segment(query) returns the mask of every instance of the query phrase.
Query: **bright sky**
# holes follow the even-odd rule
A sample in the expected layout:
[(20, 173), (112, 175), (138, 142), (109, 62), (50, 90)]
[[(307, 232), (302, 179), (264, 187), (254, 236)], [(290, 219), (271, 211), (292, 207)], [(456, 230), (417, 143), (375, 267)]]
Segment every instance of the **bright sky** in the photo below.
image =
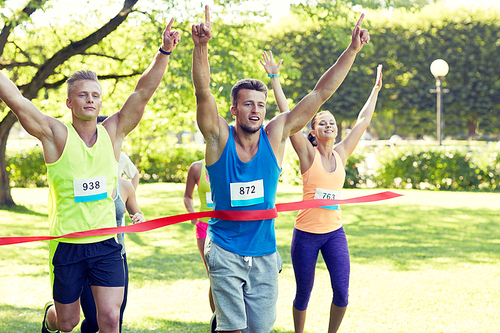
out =
[[(46, 22), (53, 20), (57, 20), (61, 24), (66, 18), (69, 22), (69, 16), (65, 13), (78, 13), (84, 12), (88, 9), (94, 9), (99, 8), (100, 11), (104, 12), (108, 10), (113, 14), (121, 8), (123, 1), (119, 0), (104, 1), (102, 0), (79, 0), (79, 5), (75, 7), (75, 0), (58, 0), (58, 4), (53, 6), (57, 11), (53, 10), (50, 16), (49, 13), (35, 13), (32, 17), (35, 21)], [(250, 2), (246, 5), (248, 8), (263, 7), (263, 3), (270, 2), (268, 9), (272, 16), (272, 21), (277, 22), (280, 18), (288, 15), (290, 4), (296, 4), (301, 2), (301, 0), (273, 0), (269, 1), (261, 0), (255, 0)], [(442, 0), (451, 8), (462, 6), (471, 7), (480, 7), (484, 8), (495, 7), (500, 8), (500, 0)], [(6, 3), (7, 9), (9, 6), (19, 8), (18, 0), (8, 0)], [(193, 3), (197, 2), (201, 9), (201, 3), (211, 4), (213, 0), (194, 0)], [(138, 3), (141, 4), (143, 0)], [(0, 11), (2, 13), (5, 9)]]
[(445, 0), (446, 4), (452, 8), (461, 6), (470, 7), (481, 7), (485, 8), (494, 7), (500, 7), (500, 1), (498, 0)]

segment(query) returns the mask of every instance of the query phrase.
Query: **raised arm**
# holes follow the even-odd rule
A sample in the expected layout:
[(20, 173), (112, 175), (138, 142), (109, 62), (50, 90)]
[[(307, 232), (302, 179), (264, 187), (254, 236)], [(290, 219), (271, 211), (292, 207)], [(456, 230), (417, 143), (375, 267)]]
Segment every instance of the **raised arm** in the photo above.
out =
[(368, 43), (370, 39), (367, 29), (361, 29), (361, 25), (365, 14), (362, 14), (353, 30), (352, 34), (351, 43), (338, 59), (321, 77), (312, 91), (302, 99), (288, 115), (285, 124), (284, 135), (291, 135), (302, 129), (318, 110), (323, 103), (336, 91), (345, 78), (353, 63), (356, 55), (361, 49), (364, 44)]
[(382, 87), (382, 65), (378, 65), (377, 70), (376, 82), (368, 99), (359, 114), (355, 125), (352, 130), (345, 139), (340, 142), (334, 149), (339, 153), (344, 166), (347, 160), (354, 150), (358, 143), (362, 135), (370, 123), (373, 115), (378, 97), (378, 94)]
[[(228, 131), (223, 128), (225, 121), (219, 117), (215, 99), (210, 90), (210, 68), (208, 58), (208, 43), (212, 36), (212, 29), (208, 4), (205, 8), (205, 22), (197, 25), (192, 25), (192, 38), (194, 43), (192, 73), (196, 103), (196, 113), (197, 123), (206, 141), (206, 152), (205, 156), (207, 166), (216, 162), (223, 151), (219, 148), (223, 146), (223, 139), (227, 138), (224, 134)], [(223, 132), (221, 134), (221, 127)]]
[(273, 55), (270, 50), (268, 55), (267, 51), (263, 53), (263, 60), (259, 60), (266, 72), (270, 78), (272, 87), (276, 101), (280, 113), (287, 112), (289, 111), (289, 106), (281, 86), (279, 78), (279, 71), (284, 59), (281, 59), (277, 65), (274, 61)]
[(52, 117), (45, 115), (38, 110), (32, 102), (24, 97), (13, 82), (9, 79), (0, 71), (0, 97), (17, 117), (24, 129), (30, 134), (39, 139), (42, 143), (45, 161), (49, 163), (55, 162), (59, 157), (63, 150), (66, 138), (66, 127), (58, 120)]
[(208, 43), (212, 35), (212, 26), (210, 22), (210, 11), (208, 6), (205, 6), (205, 22), (192, 25), (192, 36), (194, 44), (193, 55), (193, 79), (194, 91), (196, 99), (196, 121), (201, 132), (206, 142), (205, 160), (207, 165), (211, 165), (217, 161), (222, 153), (222, 150), (227, 139), (229, 132), (227, 124), (221, 116), (220, 118), (217, 108), (214, 97), (210, 91), (210, 66), (208, 62)]
[[(260, 61), (268, 75), (271, 79), (271, 83), (280, 114), (289, 111), (289, 106), (279, 80), (279, 72), (283, 59), (276, 64), (274, 61), (273, 55), (270, 50), (268, 55), (267, 51), (263, 53), (263, 60)], [(300, 131), (289, 137), (291, 142), (301, 161), (310, 154), (309, 150), (311, 150), (314, 158), (314, 150), (310, 143), (304, 136), (301, 131)]]
[[(184, 204), (186, 209), (189, 213), (195, 213), (193, 198), (194, 191), (196, 184), (198, 184), (201, 173), (202, 161), (197, 161), (193, 162), (189, 168), (186, 182), (185, 191), (183, 197)], [(195, 220), (191, 220), (192, 224), (196, 224), (200, 221), (197, 219), (193, 219)]]
[(163, 32), (162, 39), (162, 43), (152, 62), (139, 79), (134, 91), (127, 99), (120, 111), (109, 117), (103, 124), (109, 132), (111, 137), (115, 139), (115, 155), (120, 156), (117, 150), (121, 149), (121, 144), (124, 137), (137, 126), (142, 117), (146, 105), (158, 87), (165, 73), (169, 60), (170, 54), (174, 49), (180, 40), (180, 35), (178, 31), (170, 31), (175, 19), (171, 19), (169, 23)]
[[(279, 72), (283, 60), (280, 60), (276, 65), (274, 61), (272, 52), (270, 50), (269, 55), (264, 51), (263, 57), (264, 61), (260, 60), (261, 63), (271, 79), (271, 82), (278, 107), (281, 113), (290, 111), (289, 110), (288, 104), (279, 80)], [(302, 166), (302, 161), (311, 156), (314, 158), (314, 149), (307, 138), (300, 131), (290, 136), (291, 143), (299, 157), (299, 160)]]

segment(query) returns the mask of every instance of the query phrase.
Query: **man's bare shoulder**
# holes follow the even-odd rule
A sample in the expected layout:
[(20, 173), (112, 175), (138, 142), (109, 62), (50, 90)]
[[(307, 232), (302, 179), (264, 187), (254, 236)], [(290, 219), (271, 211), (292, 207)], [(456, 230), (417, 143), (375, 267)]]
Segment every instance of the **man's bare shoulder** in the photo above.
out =
[(265, 130), (267, 135), (273, 134), (273, 132), (282, 132), (284, 127), (286, 123), (290, 112), (288, 111), (289, 112), (284, 112), (277, 115), (270, 120), (265, 126)]

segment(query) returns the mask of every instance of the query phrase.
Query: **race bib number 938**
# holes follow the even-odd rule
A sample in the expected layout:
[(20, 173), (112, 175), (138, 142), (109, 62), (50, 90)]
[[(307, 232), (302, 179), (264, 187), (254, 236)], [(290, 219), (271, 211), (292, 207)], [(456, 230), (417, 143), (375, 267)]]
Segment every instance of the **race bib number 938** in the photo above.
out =
[(75, 203), (89, 202), (101, 200), (107, 198), (106, 175), (84, 179), (79, 179), (73, 180)]

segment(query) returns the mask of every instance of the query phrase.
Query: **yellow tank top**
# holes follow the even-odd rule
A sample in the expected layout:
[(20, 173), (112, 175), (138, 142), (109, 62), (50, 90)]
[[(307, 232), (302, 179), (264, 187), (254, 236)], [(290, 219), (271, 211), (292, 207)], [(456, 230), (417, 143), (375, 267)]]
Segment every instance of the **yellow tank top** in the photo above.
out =
[[(200, 177), (197, 189), (198, 194), (200, 202), (200, 211), (209, 211), (213, 210), (213, 203), (211, 197), (211, 192), (209, 178), (206, 172), (205, 164), (205, 160), (203, 160), (201, 170)], [(200, 221), (207, 223), (210, 218), (201, 218)]]
[[(322, 163), (320, 154), (316, 147), (315, 152), (314, 160), (311, 166), (306, 172), (302, 174), (303, 182), (303, 200), (322, 199), (340, 199), (340, 192), (344, 183), (346, 173), (340, 157), (334, 149), (333, 153), (336, 160), (336, 169), (330, 173), (325, 170)], [(315, 208), (300, 210), (297, 216), (295, 224), (295, 228), (302, 231), (321, 234), (331, 232), (338, 229), (342, 226), (341, 211), (339, 206), (328, 206), (328, 208)]]
[[(72, 124), (65, 124), (68, 131), (66, 143), (62, 154), (56, 162), (47, 164), (49, 191), (49, 231), (51, 236), (59, 236), (69, 233), (116, 226), (115, 215), (115, 207), (111, 194), (117, 183), (117, 171), (118, 163), (115, 158), (111, 140), (105, 128), (101, 125), (97, 125), (97, 139), (94, 145), (89, 148), (81, 139)], [(93, 243), (115, 237), (115, 235), (81, 238), (62, 238), (57, 241), (71, 243)]]

